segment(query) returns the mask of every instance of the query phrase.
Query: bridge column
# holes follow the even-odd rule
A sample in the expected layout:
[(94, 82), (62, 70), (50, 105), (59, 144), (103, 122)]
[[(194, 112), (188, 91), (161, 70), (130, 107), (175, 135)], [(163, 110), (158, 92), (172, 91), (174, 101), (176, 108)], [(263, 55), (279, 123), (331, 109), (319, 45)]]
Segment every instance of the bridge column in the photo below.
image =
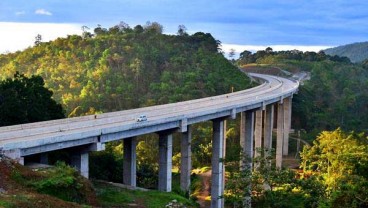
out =
[(263, 120), (262, 113), (262, 109), (260, 109), (256, 111), (255, 116), (255, 122), (254, 139), (254, 157), (256, 157), (260, 156), (260, 152), (258, 152), (258, 148), (259, 150), (262, 146), (262, 126)]
[(291, 106), (292, 102), (291, 101), (291, 97), (287, 97), (289, 98), (285, 98), (283, 102), (284, 108), (284, 130), (283, 147), (283, 155), (288, 155), (289, 135), (290, 131), (291, 119), (291, 110), (292, 110)]
[(172, 186), (172, 133), (164, 132), (160, 132), (159, 135), (159, 173), (158, 186), (158, 190), (166, 192), (171, 192)]
[(89, 178), (89, 152), (87, 151), (80, 151), (78, 152), (73, 152), (71, 156), (71, 166), (77, 169), (80, 173), (80, 174), (86, 178)]
[(136, 147), (137, 143), (135, 137), (131, 137), (133, 138), (127, 138), (123, 140), (124, 142), (123, 162), (123, 183), (127, 185), (135, 187), (136, 185)]
[(190, 178), (192, 165), (191, 162), (191, 153), (192, 155), (191, 148), (192, 130), (191, 126), (187, 126), (187, 132), (183, 132), (182, 134), (181, 143), (181, 156), (180, 177), (180, 184), (181, 190), (189, 194), (190, 196)]
[[(222, 166), (223, 170), (223, 175), (222, 173), (223, 179), (222, 177), (223, 189), (224, 189), (225, 185), (225, 181), (226, 169), (225, 165), (226, 155), (226, 148), (227, 142), (226, 144), (227, 137), (226, 132), (227, 134), (227, 122), (228, 124), (227, 120), (224, 120), (223, 131), (224, 131), (223, 144), (223, 163), (222, 161), (223, 168)], [(222, 202), (221, 207), (224, 207), (225, 205), (225, 201), (223, 198)], [(236, 113), (233, 114), (235, 115), (230, 117), (230, 118), (235, 119)], [(222, 195), (224, 194), (224, 191), (223, 190)]]
[(252, 111), (241, 112), (241, 116), (240, 137), (240, 144), (243, 156), (243, 157), (240, 161), (240, 168), (241, 170), (248, 169), (252, 169), (253, 148), (254, 128), (254, 112)]
[(282, 166), (283, 146), (284, 134), (284, 109), (282, 101), (281, 100), (278, 104), (277, 109), (277, 132), (276, 151), (276, 166), (277, 168), (281, 168)]
[(105, 145), (99, 142), (98, 143), (94, 143), (87, 146), (81, 147), (74, 149), (70, 150), (72, 151), (71, 156), (71, 166), (77, 169), (80, 173), (80, 174), (86, 178), (89, 178), (89, 152), (92, 151), (100, 151), (105, 150)]
[(223, 169), (223, 151), (224, 133), (225, 135), (224, 128), (224, 119), (219, 118), (221, 119), (216, 119), (211, 122), (213, 122), (213, 126), (212, 151), (212, 171), (211, 182), (212, 180), (211, 189), (211, 208), (221, 208), (223, 204), (222, 201), (224, 200), (223, 197), (224, 190), (223, 175), (224, 174)]
[[(241, 112), (240, 138), (240, 144), (242, 152), (242, 156), (240, 162), (240, 170), (243, 171), (252, 171), (253, 149), (254, 127), (254, 112), (252, 111)], [(249, 185), (246, 189), (247, 195), (244, 197), (243, 206), (247, 207), (251, 207), (251, 184), (249, 184)]]
[(270, 155), (272, 147), (272, 132), (273, 128), (274, 110), (274, 106), (272, 105), (268, 105), (267, 107), (266, 105), (264, 124), (264, 148), (265, 152), (264, 156), (266, 157)]

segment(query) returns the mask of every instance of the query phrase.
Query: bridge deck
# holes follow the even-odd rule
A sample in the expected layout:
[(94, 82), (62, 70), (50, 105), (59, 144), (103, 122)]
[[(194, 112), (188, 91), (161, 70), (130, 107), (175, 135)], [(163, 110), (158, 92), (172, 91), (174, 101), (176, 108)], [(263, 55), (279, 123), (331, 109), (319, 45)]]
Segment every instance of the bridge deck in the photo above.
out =
[[(97, 141), (102, 143), (129, 137), (171, 129), (179, 129), (185, 132), (187, 125), (226, 116), (233, 116), (237, 113), (247, 110), (259, 108), (271, 103), (277, 102), (286, 97), (290, 96), (298, 90), (299, 83), (288, 79), (268, 75), (254, 74), (249, 74), (253, 77), (264, 81), (262, 85), (246, 90), (212, 97), (168, 104), (102, 114), (41, 122), (3, 127), (0, 128), (0, 149), (7, 150), (41, 147), (54, 144), (61, 144), (65, 142), (72, 142), (77, 146), (85, 143), (81, 140), (93, 143)], [(137, 122), (136, 119), (139, 115), (146, 115), (149, 120), (142, 122)], [(36, 151), (51, 151), (47, 148), (40, 148)], [(60, 145), (60, 149), (65, 147)]]

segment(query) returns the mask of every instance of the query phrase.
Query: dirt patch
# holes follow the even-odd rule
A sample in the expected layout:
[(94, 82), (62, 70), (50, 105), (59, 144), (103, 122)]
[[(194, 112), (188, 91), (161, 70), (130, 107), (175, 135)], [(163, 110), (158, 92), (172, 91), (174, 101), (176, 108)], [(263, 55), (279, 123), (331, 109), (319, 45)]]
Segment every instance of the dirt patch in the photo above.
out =
[(280, 68), (269, 66), (259, 66), (249, 65), (251, 66), (246, 66), (242, 67), (243, 70), (248, 73), (257, 73), (273, 75), (280, 75), (284, 73), (279, 69)]

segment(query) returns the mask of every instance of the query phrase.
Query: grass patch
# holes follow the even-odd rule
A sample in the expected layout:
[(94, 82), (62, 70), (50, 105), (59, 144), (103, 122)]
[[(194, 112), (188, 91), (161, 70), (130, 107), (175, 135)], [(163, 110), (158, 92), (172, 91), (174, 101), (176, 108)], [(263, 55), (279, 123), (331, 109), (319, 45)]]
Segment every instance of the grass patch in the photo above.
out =
[(164, 207), (172, 201), (175, 200), (183, 204), (187, 207), (198, 207), (195, 203), (177, 194), (173, 193), (160, 192), (155, 190), (149, 191), (129, 190), (117, 187), (112, 186), (101, 182), (94, 182), (95, 190), (96, 188), (97, 197), (102, 207), (139, 207), (156, 208), (160, 208)]
[(0, 198), (0, 207), (7, 208), (12, 208), (16, 206), (11, 202), (4, 200)]

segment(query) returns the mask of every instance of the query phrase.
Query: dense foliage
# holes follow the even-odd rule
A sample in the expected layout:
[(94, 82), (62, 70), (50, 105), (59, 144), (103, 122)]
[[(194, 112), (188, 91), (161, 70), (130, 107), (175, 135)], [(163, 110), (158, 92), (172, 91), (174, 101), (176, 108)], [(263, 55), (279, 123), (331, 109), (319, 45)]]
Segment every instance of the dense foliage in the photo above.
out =
[[(357, 134), (353, 132), (348, 133), (339, 129), (332, 131), (323, 131), (314, 142), (312, 146), (305, 146), (301, 155), (301, 164), (302, 170), (297, 171), (288, 169), (279, 169), (274, 167), (274, 154), (266, 155), (262, 149), (258, 150), (261, 156), (254, 158), (253, 162), (254, 170), (243, 168), (237, 163), (227, 163), (226, 167), (229, 172), (226, 184), (226, 189), (225, 194), (226, 202), (234, 207), (248, 207), (246, 201), (249, 192), (247, 191), (251, 186), (252, 194), (252, 207), (352, 207), (368, 207), (368, 138), (362, 134)], [(250, 160), (247, 158), (242, 158), (243, 164)]]
[(94, 29), (94, 34), (86, 32), (81, 36), (73, 35), (66, 38), (59, 38), (54, 41), (39, 44), (22, 52), (0, 55), (0, 67), (2, 71), (0, 79), (6, 79), (18, 71), (27, 75), (36, 74), (42, 76), (45, 80), (46, 86), (54, 92), (54, 98), (63, 104), (68, 115), (76, 116), (98, 112), (107, 112), (192, 99), (230, 92), (233, 86), (236, 91), (249, 87), (249, 79), (226, 60), (219, 50), (219, 42), (207, 33), (198, 32), (192, 35), (186, 34), (183, 30), (177, 35), (162, 35), (162, 26), (157, 23), (149, 23), (143, 27), (139, 25), (131, 28), (125, 24), (120, 24), (107, 30), (99, 26)]
[(52, 98), (53, 93), (51, 91), (44, 87), (44, 80), (39, 76), (32, 76), (29, 78), (16, 72), (14, 78), (10, 78), (0, 81), (0, 126), (13, 125), (17, 124), (41, 121), (64, 118), (64, 113), (61, 105), (55, 102)]
[[(296, 171), (289, 169), (283, 169), (275, 168), (275, 164), (273, 162), (275, 158), (271, 152), (263, 149), (258, 149), (260, 156), (253, 159), (253, 169), (249, 169), (246, 165), (239, 165), (239, 163), (231, 163), (225, 167), (229, 173), (226, 183), (225, 195), (226, 203), (234, 207), (260, 207), (264, 208), (285, 207), (317, 207), (320, 201), (325, 200), (325, 186), (317, 179), (319, 178), (313, 176), (309, 177), (301, 177)], [(242, 157), (241, 160), (245, 164), (250, 161), (250, 158)], [(249, 200), (251, 197), (251, 204)]]
[(327, 200), (320, 202), (326, 207), (368, 207), (368, 201), (368, 138), (361, 134), (343, 132), (342, 130), (338, 129), (331, 132), (323, 131), (314, 142), (312, 147), (305, 147), (302, 154), (302, 166), (305, 172), (320, 177), (326, 188)]
[(355, 43), (331, 48), (324, 50), (326, 54), (332, 55), (343, 56), (350, 58), (351, 61), (355, 63), (361, 62), (366, 59), (368, 58), (368, 42), (357, 42), (359, 43)]

